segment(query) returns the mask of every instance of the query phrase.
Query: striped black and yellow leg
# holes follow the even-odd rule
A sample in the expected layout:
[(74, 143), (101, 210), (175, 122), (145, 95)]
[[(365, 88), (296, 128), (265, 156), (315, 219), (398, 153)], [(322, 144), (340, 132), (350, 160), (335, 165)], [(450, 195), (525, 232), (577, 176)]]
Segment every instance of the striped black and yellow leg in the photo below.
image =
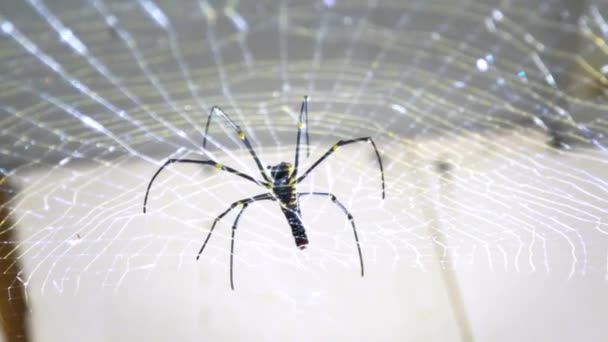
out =
[(212, 117), (216, 113), (226, 120), (229, 124), (237, 133), (239, 138), (244, 144), (253, 158), (261, 174), (265, 181), (270, 183), (271, 181), (262, 164), (245, 133), (222, 109), (217, 106), (211, 108), (209, 113), (207, 123), (206, 122), (205, 135), (203, 141), (203, 148), (206, 148), (206, 144), (208, 135), (208, 131), (210, 126)]
[(342, 146), (355, 143), (362, 142), (369, 142), (372, 146), (375, 152), (378, 162), (381, 174), (382, 198), (385, 199), (385, 189), (384, 174), (383, 167), (380, 155), (376, 146), (374, 142), (371, 137), (361, 137), (361, 138), (346, 140), (340, 140), (334, 145), (323, 155), (307, 170), (303, 174), (297, 178), (296, 183), (299, 183), (315, 168), (328, 157)]
[(234, 255), (235, 233), (238, 226), (238, 222), (241, 216), (249, 204), (250, 203), (245, 203), (239, 212), (234, 222), (232, 227), (231, 238), (230, 261), (230, 279), (231, 289), (234, 290), (234, 280), (233, 275)]
[(255, 183), (259, 185), (263, 186), (263, 182), (256, 179), (233, 168), (223, 165), (212, 160), (203, 160), (181, 159), (169, 159), (159, 168), (153, 176), (148, 184), (144, 200), (143, 208), (143, 212), (146, 213), (146, 209), (148, 197), (150, 191), (153, 183), (156, 178), (164, 168), (171, 164), (176, 163), (183, 163), (198, 164), (214, 166), (217, 170), (226, 171), (246, 179)]
[(240, 200), (233, 203), (226, 210), (216, 217), (208, 234), (196, 257), (196, 260), (199, 260), (200, 256), (204, 250), (212, 234), (217, 223), (225, 216), (231, 211), (238, 206), (241, 205), (243, 206), (237, 217), (233, 226), (232, 237), (231, 249), (230, 272), (231, 286), (234, 291), (233, 280), (233, 272), (232, 268), (233, 262), (234, 236), (234, 231), (240, 217), (246, 206), (254, 202), (264, 200), (275, 200), (271, 193), (266, 193), (249, 198)]
[(304, 96), (301, 106), (299, 120), (297, 126), (297, 132), (296, 143), (295, 156), (293, 176), (297, 177), (299, 162), (300, 149), (301, 131), (304, 127), (305, 131), (307, 157), (311, 156), (310, 155), (310, 149), (308, 127), (308, 96)]
[(323, 196), (330, 197), (333, 203), (335, 203), (344, 213), (351, 224), (352, 227), (360, 261), (360, 268), (362, 278), (364, 275), (364, 265), (361, 247), (360, 244), (353, 216), (343, 204), (338, 200), (336, 196), (330, 193), (322, 192), (311, 192), (309, 193), (298, 193), (298, 198), (302, 196), (311, 195)]

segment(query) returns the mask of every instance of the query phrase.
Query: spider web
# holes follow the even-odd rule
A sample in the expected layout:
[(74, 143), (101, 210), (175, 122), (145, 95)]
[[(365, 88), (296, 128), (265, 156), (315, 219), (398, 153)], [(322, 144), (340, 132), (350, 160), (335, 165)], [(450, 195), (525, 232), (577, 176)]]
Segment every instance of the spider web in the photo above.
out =
[[(26, 288), (35, 306), (59, 305), (51, 294), (112, 293), (114, 302), (129, 290), (146, 288), (148, 295), (160, 295), (177, 283), (194, 293), (227, 290), (230, 230), (236, 211), (219, 223), (209, 247), (197, 263), (194, 258), (214, 218), (235, 201), (267, 190), (211, 168), (175, 164), (163, 172), (151, 191), (148, 214), (142, 214), (143, 194), (151, 177), (167, 158), (214, 159), (259, 178), (258, 169), (234, 131), (217, 117), (211, 127), (207, 151), (201, 147), (208, 110), (218, 104), (244, 130), (265, 166), (293, 160), (300, 101), (308, 94), (311, 157), (304, 156), (302, 171), (339, 140), (371, 135), (379, 147), (386, 171), (387, 200), (381, 200), (380, 175), (373, 150), (367, 143), (349, 145), (335, 152), (297, 190), (334, 192), (355, 217), (369, 277), (385, 281), (405, 269), (424, 273), (438, 268), (544, 275), (562, 279), (608, 279), (607, 139), (605, 58), (608, 29), (601, 6), (565, 5), (559, 1), (494, 3), (465, 1), (315, 2), (158, 2), (143, 0), (128, 3), (96, 0), (55, 3), (31, 0), (0, 6), (0, 146), (1, 170), (14, 188), (3, 208), (12, 215), (8, 230), (16, 232), (8, 254), (24, 267), (15, 281)], [(351, 228), (341, 211), (325, 197), (302, 198), (302, 209), (312, 244), (305, 254), (294, 248), (289, 228), (275, 202), (251, 204), (241, 219), (236, 241), (235, 278), (238, 290), (266, 288), (293, 305), (293, 312), (307, 311), (298, 290), (313, 302), (324, 293), (290, 288), (294, 283), (319, 287), (320, 278), (358, 280), (359, 266)], [(173, 305), (191, 306), (189, 301), (174, 299)], [(195, 303), (211, 300), (199, 294), (192, 298)]]

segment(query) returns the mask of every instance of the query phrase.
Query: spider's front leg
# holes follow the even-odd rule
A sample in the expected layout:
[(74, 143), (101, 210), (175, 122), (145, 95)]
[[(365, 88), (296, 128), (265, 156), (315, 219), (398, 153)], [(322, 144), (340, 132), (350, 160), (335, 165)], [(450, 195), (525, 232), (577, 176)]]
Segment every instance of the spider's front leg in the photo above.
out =
[(334, 145), (323, 155), (307, 170), (303, 174), (297, 178), (296, 183), (299, 183), (315, 168), (333, 153), (335, 152), (342, 146), (359, 142), (369, 142), (372, 146), (375, 152), (378, 162), (381, 174), (382, 198), (385, 199), (385, 186), (383, 166), (379, 152), (374, 142), (371, 137), (363, 137), (354, 139), (346, 140), (340, 140)]
[(168, 159), (155, 173), (149, 182), (146, 191), (144, 199), (143, 208), (143, 213), (146, 214), (146, 209), (149, 193), (154, 182), (158, 175), (168, 166), (175, 163), (201, 164), (202, 165), (213, 166), (218, 170), (225, 171), (243, 178), (262, 186), (264, 186), (264, 182), (257, 180), (250, 176), (233, 168), (224, 165), (213, 160), (203, 160), (181, 159)]
[(204, 136), (203, 143), (203, 147), (205, 150), (208, 136), (209, 129), (213, 115), (217, 113), (220, 117), (224, 119), (238, 135), (239, 138), (243, 143), (248, 150), (250, 154), (254, 160), (259, 171), (262, 176), (266, 182), (272, 182), (265, 170), (261, 162), (245, 133), (219, 106), (215, 106), (211, 108), (209, 113)]
[(338, 200), (336, 196), (330, 193), (322, 192), (311, 192), (307, 193), (298, 193), (298, 198), (302, 196), (311, 195), (323, 196), (330, 197), (333, 203), (335, 203), (344, 213), (351, 224), (353, 229), (354, 236), (356, 243), (360, 261), (361, 276), (364, 277), (364, 266), (362, 252), (357, 232), (353, 216), (343, 204)]

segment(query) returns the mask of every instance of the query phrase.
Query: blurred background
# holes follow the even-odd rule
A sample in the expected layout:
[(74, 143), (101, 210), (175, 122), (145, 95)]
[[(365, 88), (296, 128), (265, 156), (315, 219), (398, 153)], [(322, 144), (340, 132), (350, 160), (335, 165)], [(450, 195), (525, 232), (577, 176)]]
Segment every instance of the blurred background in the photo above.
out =
[[(608, 163), (607, 72), (608, 5), (595, 1), (564, 0), (262, 1), (186, 1), (20, 0), (0, 3), (0, 315), (6, 341), (608, 341)], [(386, 178), (386, 198), (382, 200), (380, 174), (373, 147), (364, 142), (339, 148), (298, 186), (298, 192), (333, 192), (355, 218), (365, 265), (365, 278), (360, 276), (358, 254), (350, 223), (338, 206), (322, 196), (303, 196), (300, 206), (311, 244), (304, 252), (297, 249), (277, 202), (252, 203), (240, 218), (235, 240), (234, 291), (230, 289), (229, 269), (231, 229), (238, 213), (233, 210), (220, 221), (201, 259), (194, 260), (215, 218), (237, 200), (266, 192), (265, 188), (209, 166), (174, 164), (156, 178), (145, 215), (142, 210), (146, 188), (155, 171), (169, 158), (213, 159), (260, 179), (260, 172), (235, 130), (218, 116), (210, 126), (207, 148), (201, 147), (209, 109), (217, 104), (243, 129), (265, 167), (293, 160), (301, 100), (308, 95), (310, 156), (302, 149), (303, 172), (339, 140), (372, 136), (381, 154)]]

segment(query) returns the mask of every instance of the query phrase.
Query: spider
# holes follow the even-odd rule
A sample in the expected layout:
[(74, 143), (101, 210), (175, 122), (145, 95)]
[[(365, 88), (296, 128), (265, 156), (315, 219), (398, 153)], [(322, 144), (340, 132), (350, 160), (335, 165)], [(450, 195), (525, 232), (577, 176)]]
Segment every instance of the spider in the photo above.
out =
[(269, 192), (239, 200), (233, 203), (223, 212), (216, 217), (196, 257), (197, 261), (207, 245), (217, 223), (230, 212), (237, 207), (241, 207), (234, 221), (232, 228), (230, 256), (230, 288), (234, 291), (233, 264), (235, 232), (238, 226), (238, 222), (245, 210), (251, 204), (258, 201), (278, 201), (281, 209), (290, 227), (297, 248), (305, 249), (309, 242), (302, 219), (299, 202), (299, 198), (303, 196), (320, 196), (327, 197), (343, 211), (352, 226), (360, 263), (361, 276), (364, 277), (364, 266), (361, 248), (353, 216), (336, 196), (328, 192), (297, 192), (297, 184), (301, 183), (317, 166), (342, 146), (362, 142), (367, 142), (371, 144), (375, 152), (380, 169), (382, 189), (382, 200), (385, 196), (384, 173), (381, 158), (375, 143), (370, 136), (338, 141), (303, 173), (299, 175), (300, 151), (300, 143), (303, 127), (305, 131), (307, 150), (307, 158), (310, 154), (308, 127), (308, 96), (304, 96), (300, 109), (299, 121), (297, 127), (295, 157), (294, 164), (283, 162), (265, 169), (252, 146), (245, 133), (223, 110), (216, 106), (212, 107), (209, 113), (202, 145), (206, 149), (208, 132), (212, 117), (216, 114), (228, 122), (248, 150), (256, 164), (263, 180), (257, 179), (236, 169), (222, 164), (214, 160), (168, 159), (156, 172), (152, 177), (147, 187), (142, 211), (146, 214), (146, 207), (150, 190), (154, 181), (163, 169), (171, 164), (180, 163), (200, 164), (214, 167), (218, 170), (233, 174), (266, 188)]

